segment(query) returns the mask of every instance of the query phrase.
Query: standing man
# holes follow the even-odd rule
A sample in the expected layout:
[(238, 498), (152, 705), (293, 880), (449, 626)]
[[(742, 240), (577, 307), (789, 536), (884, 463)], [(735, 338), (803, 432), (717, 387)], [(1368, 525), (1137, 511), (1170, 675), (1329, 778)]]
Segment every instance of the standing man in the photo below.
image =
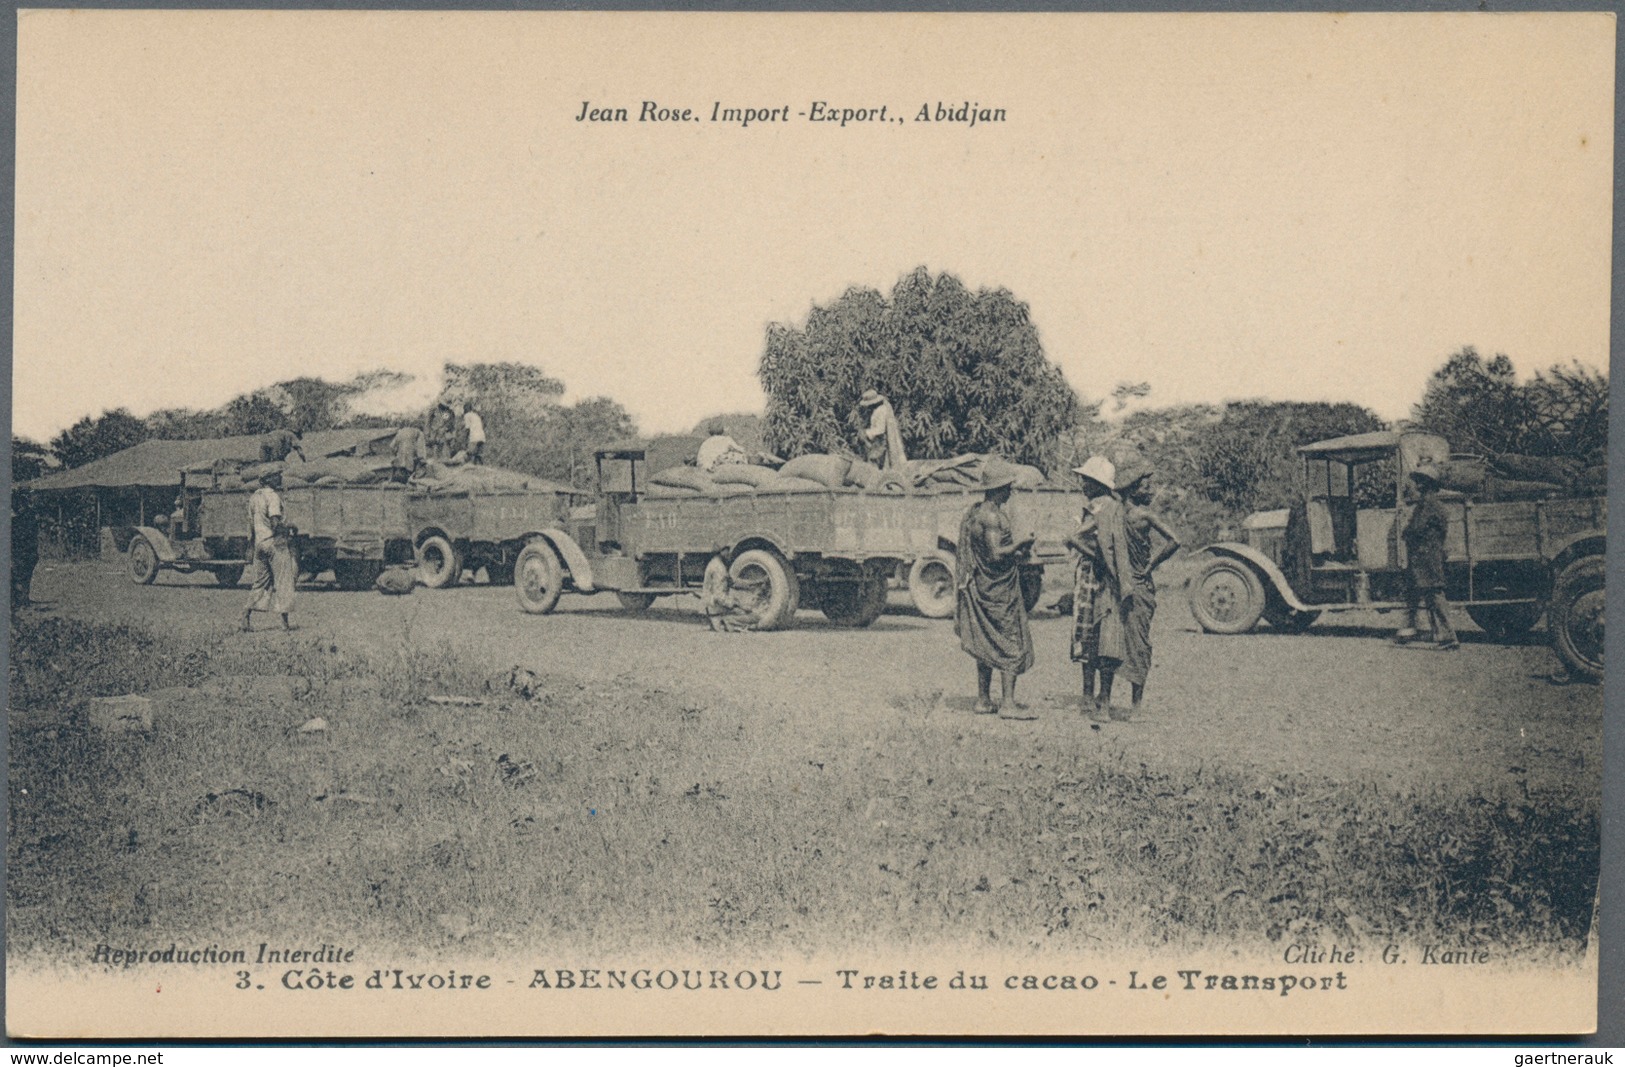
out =
[(285, 462), (291, 454), (297, 454), (301, 462), (307, 462), (306, 457), (302, 450), (302, 433), (297, 429), (281, 428), (262, 436), (259, 446), (261, 463), (276, 462)]
[(456, 419), (450, 407), (444, 402), (437, 402), (431, 410), (428, 419), (427, 445), (431, 458), (442, 461), (448, 459), (456, 450), (455, 446), (457, 434)]
[[(1016, 719), (1023, 708), (1015, 702), (1016, 677), (1031, 667), (1035, 655), (1021, 589), (1019, 566), (1036, 539), (1030, 535), (1015, 541), (1005, 507), (1015, 479), (1014, 472), (989, 466), (983, 472), (984, 499), (969, 508), (962, 521), (956, 546), (957, 592), (955, 629), (963, 649), (977, 662), (978, 696), (974, 711), (979, 714), (1001, 713)], [(1002, 704), (996, 707), (990, 699), (992, 671), (1001, 671)]]
[(1405, 644), (1419, 636), (1418, 624), (1420, 611), (1426, 605), (1433, 637), (1439, 651), (1459, 650), (1459, 641), (1450, 620), (1444, 590), (1444, 544), (1447, 528), (1447, 516), (1437, 497), (1438, 475), (1432, 467), (1424, 465), (1411, 472), (1409, 497), (1414, 505), (1402, 533), (1407, 550), (1407, 622), (1394, 636), (1395, 643)]
[(858, 408), (864, 420), (864, 446), (868, 461), (883, 470), (900, 469), (906, 461), (899, 423), (895, 411), (887, 399), (870, 388), (861, 395)]
[(486, 434), (482, 417), (472, 401), (470, 401), (463, 416), (463, 429), (466, 441), (467, 462), (478, 465), (483, 464), (483, 451), (486, 441)]
[(1094, 723), (1110, 721), (1107, 707), (1096, 700), (1096, 678), (1099, 674), (1101, 692), (1109, 695), (1113, 673), (1123, 657), (1122, 626), (1119, 612), (1122, 598), (1120, 575), (1128, 570), (1123, 510), (1112, 489), (1116, 482), (1115, 466), (1103, 456), (1094, 456), (1073, 471), (1080, 476), (1086, 499), (1079, 529), (1065, 542), (1078, 556), (1075, 566), (1073, 597), (1073, 632), (1069, 657), (1082, 667), (1082, 707)]
[(11, 495), (11, 604), (13, 611), (31, 604), (31, 580), (38, 558), (38, 518), (32, 493), (29, 489), (14, 486)]
[[(1132, 709), (1138, 709), (1142, 702), (1152, 658), (1151, 627), (1157, 604), (1153, 571), (1180, 549), (1180, 540), (1171, 527), (1150, 509), (1154, 492), (1152, 473), (1149, 468), (1133, 467), (1119, 476), (1119, 491), (1127, 503), (1123, 513), (1123, 523), (1126, 570), (1119, 572), (1122, 595), (1120, 610), (1122, 626), (1123, 658), (1116, 672), (1129, 680), (1132, 687)], [(1102, 703), (1110, 707), (1111, 678), (1102, 672)], [(1153, 549), (1158, 536), (1164, 541), (1160, 549)]]
[(290, 531), (284, 522), (283, 504), (279, 491), (282, 480), (280, 472), (273, 471), (261, 476), (261, 486), (249, 498), (249, 515), (252, 541), (250, 549), (252, 592), (241, 621), (241, 629), (245, 632), (252, 630), (252, 614), (256, 611), (273, 611), (279, 614), (284, 631), (293, 629), (289, 616), (292, 610), (297, 571), (290, 540)]

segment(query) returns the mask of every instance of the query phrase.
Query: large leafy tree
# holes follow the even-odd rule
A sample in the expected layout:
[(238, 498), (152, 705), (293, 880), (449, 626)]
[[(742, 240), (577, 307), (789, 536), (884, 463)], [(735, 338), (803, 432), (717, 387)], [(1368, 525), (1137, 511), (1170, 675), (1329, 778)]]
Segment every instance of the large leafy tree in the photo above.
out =
[(1553, 366), (1520, 383), (1512, 360), (1502, 353), (1486, 360), (1470, 345), (1451, 355), (1429, 378), (1422, 400), (1413, 408), (1413, 422), (1448, 439), (1455, 450), (1489, 455), (1513, 453), (1543, 456), (1569, 456), (1601, 464), (1607, 446), (1608, 376), (1579, 364)]
[(56, 435), (50, 442), (51, 449), (66, 467), (74, 468), (134, 446), (149, 438), (151, 434), (145, 422), (122, 407), (104, 412), (99, 416), (82, 418), (70, 427)]
[(813, 451), (852, 452), (860, 447), (857, 399), (870, 387), (888, 396), (897, 412), (906, 449), (911, 457), (938, 458), (969, 452), (997, 453), (1009, 459), (1047, 466), (1055, 459), (1057, 441), (1077, 423), (1081, 408), (1076, 394), (1045, 356), (1027, 307), (1005, 289), (970, 291), (953, 274), (932, 275), (922, 266), (900, 280), (887, 298), (874, 289), (851, 288), (828, 307), (814, 307), (804, 326), (770, 325), (758, 373), (768, 399), (763, 435), (769, 449), (787, 457)]

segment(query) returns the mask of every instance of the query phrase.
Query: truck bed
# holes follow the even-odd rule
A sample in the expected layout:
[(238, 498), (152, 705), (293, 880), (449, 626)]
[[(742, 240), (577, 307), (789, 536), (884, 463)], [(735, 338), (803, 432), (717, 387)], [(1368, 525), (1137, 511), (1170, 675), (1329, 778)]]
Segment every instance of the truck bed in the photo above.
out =
[[(626, 545), (637, 554), (709, 553), (716, 541), (732, 544), (754, 537), (768, 537), (791, 555), (832, 555), (855, 560), (878, 558), (909, 560), (938, 550), (939, 537), (956, 542), (964, 513), (983, 496), (976, 490), (909, 495), (891, 495), (844, 489), (773, 494), (758, 493), (719, 497), (644, 498), (623, 507), (620, 521)], [(1007, 506), (1017, 538), (1030, 531), (1039, 534), (1033, 562), (1057, 562), (1066, 558), (1063, 540), (1077, 527), (1085, 498), (1081, 492), (1055, 489), (1016, 490)]]

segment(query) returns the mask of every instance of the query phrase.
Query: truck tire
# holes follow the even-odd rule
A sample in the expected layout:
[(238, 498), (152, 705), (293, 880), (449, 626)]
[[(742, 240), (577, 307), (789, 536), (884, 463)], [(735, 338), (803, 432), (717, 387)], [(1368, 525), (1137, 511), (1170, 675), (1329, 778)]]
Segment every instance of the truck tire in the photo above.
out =
[(157, 552), (145, 536), (137, 535), (129, 543), (127, 563), (129, 576), (134, 583), (141, 585), (149, 585), (154, 582), (161, 568)]
[(213, 571), (218, 586), (229, 588), (237, 586), (240, 582), (245, 569), (240, 565), (217, 568)]
[(1041, 567), (1022, 567), (1019, 571), (1019, 583), (1021, 588), (1023, 605), (1025, 610), (1030, 613), (1035, 609), (1042, 595), (1044, 574)]
[(1470, 619), (1487, 633), (1499, 640), (1523, 634), (1535, 626), (1545, 612), (1545, 606), (1537, 602), (1523, 604), (1492, 604), (1466, 605), (1465, 610)]
[(617, 598), (622, 607), (626, 611), (634, 613), (640, 613), (648, 610), (656, 598), (655, 594), (619, 592)]
[(1241, 634), (1252, 630), (1263, 613), (1266, 599), (1262, 583), (1251, 567), (1242, 561), (1227, 557), (1216, 557), (1202, 569), (1190, 585), (1189, 604), (1193, 616), (1205, 632), (1224, 634)]
[(776, 630), (790, 626), (798, 606), (799, 594), (797, 579), (784, 559), (776, 553), (765, 549), (750, 549), (736, 556), (729, 569), (734, 588), (733, 597), (747, 612), (754, 616), (753, 628), (759, 630)]
[(884, 578), (872, 577), (853, 582), (823, 582), (819, 606), (827, 618), (836, 625), (856, 628), (869, 627), (882, 613), (886, 605), (886, 583)]
[(333, 569), (337, 586), (343, 591), (364, 591), (372, 588), (382, 570), (381, 563), (364, 560), (343, 560), (336, 562)]
[(1572, 671), (1598, 682), (1603, 677), (1605, 560), (1600, 556), (1586, 556), (1568, 565), (1557, 578), (1548, 613), (1553, 647), (1557, 654)]
[(439, 535), (432, 535), (422, 540), (417, 549), (417, 564), (420, 582), (426, 587), (434, 589), (451, 587), (458, 583), (463, 567), (462, 557), (448, 539)]
[(563, 590), (563, 571), (558, 556), (550, 544), (543, 540), (537, 540), (529, 543), (522, 549), (516, 561), (514, 587), (522, 611), (533, 614), (548, 614), (554, 609)]
[(947, 618), (954, 614), (956, 601), (954, 560), (945, 554), (933, 554), (917, 558), (910, 567), (907, 580), (911, 599), (919, 613), (928, 618)]

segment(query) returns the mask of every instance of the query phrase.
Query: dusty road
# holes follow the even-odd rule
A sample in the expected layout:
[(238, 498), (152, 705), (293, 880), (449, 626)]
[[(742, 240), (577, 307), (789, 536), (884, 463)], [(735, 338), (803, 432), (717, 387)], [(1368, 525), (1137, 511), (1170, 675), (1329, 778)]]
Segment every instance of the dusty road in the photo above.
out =
[[(1033, 706), (1034, 722), (1003, 721), (969, 714), (975, 675), (948, 622), (923, 619), (895, 592), (888, 612), (868, 630), (834, 628), (817, 612), (802, 611), (792, 632), (716, 636), (705, 627), (692, 597), (662, 599), (643, 615), (623, 611), (613, 596), (566, 596), (552, 616), (519, 613), (511, 588), (475, 586), (396, 597), (302, 588), (296, 611), (301, 640), (320, 635), (344, 646), (390, 650), (450, 646), (482, 661), (494, 675), (516, 665), (558, 673), (608, 691), (624, 685), (757, 710), (761, 723), (812, 720), (820, 734), (839, 736), (840, 725), (901, 716), (947, 739), (1026, 735), (1016, 748), (1086, 746), (1155, 767), (1213, 764), (1271, 774), (1304, 772), (1338, 782), (1425, 793), (1436, 782), (1489, 797), (1560, 784), (1587, 796), (1600, 795), (1601, 687), (1546, 683), (1554, 661), (1539, 631), (1519, 645), (1493, 643), (1461, 617), (1464, 649), (1451, 655), (1386, 642), (1396, 618), (1355, 612), (1296, 636), (1261, 631), (1240, 638), (1203, 635), (1190, 617), (1175, 573), (1166, 577), (1155, 627), (1155, 660), (1145, 708), (1135, 722), (1094, 729), (1078, 713), (1077, 672), (1066, 656), (1070, 622), (1051, 615), (1034, 620), (1038, 665), (1021, 680), (1020, 698)], [(138, 622), (176, 632), (229, 632), (235, 625), (247, 590), (216, 588), (208, 577), (165, 574), (156, 586), (134, 586), (115, 563), (42, 565), (34, 589), (53, 612)], [(270, 643), (287, 639), (269, 630), (240, 640)]]

